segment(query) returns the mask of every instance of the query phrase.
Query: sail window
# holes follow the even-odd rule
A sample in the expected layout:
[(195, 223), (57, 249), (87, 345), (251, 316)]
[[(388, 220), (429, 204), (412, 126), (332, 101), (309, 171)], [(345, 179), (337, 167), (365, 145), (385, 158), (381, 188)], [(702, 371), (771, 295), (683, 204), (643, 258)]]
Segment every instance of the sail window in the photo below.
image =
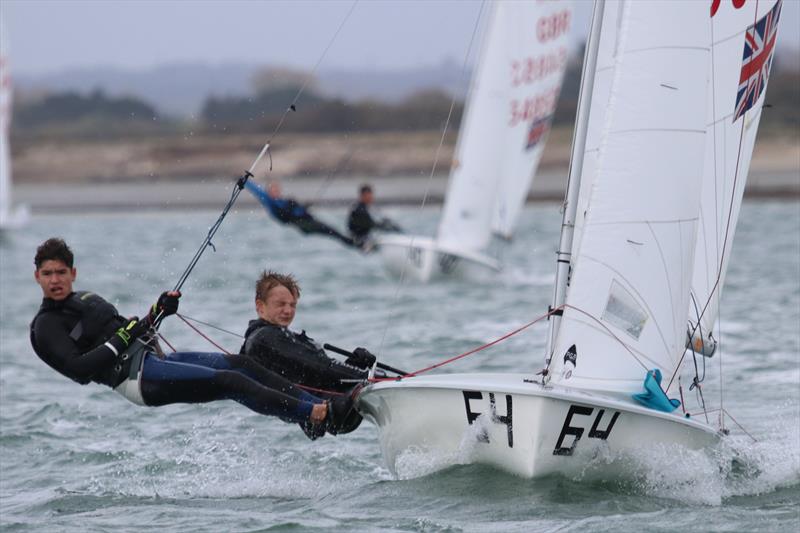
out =
[(648, 315), (625, 288), (615, 280), (613, 280), (611, 286), (606, 306), (602, 315), (603, 320), (621, 329), (633, 338), (638, 340), (647, 320)]

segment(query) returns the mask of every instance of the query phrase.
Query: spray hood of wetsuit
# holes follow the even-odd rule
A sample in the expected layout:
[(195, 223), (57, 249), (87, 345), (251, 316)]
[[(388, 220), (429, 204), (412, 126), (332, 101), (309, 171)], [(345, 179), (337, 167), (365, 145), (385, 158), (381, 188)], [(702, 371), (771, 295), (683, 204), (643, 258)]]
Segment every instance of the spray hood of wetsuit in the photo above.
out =
[(260, 319), (250, 321), (245, 337), (245, 341), (240, 352), (253, 358), (267, 368), (283, 376), (291, 382), (328, 391), (341, 392), (351, 389), (355, 384), (351, 381), (367, 379), (367, 371), (346, 365), (328, 356), (325, 351), (303, 332), (297, 333), (285, 328)]

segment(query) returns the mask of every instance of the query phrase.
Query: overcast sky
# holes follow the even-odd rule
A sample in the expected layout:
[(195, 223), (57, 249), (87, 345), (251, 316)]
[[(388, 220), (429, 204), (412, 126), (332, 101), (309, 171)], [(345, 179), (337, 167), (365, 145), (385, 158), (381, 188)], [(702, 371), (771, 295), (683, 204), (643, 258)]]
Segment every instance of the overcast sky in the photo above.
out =
[[(310, 69), (318, 60), (353, 4), (351, 0), (341, 1), (175, 0), (0, 0), (0, 11), (13, 71), (26, 74), (54, 73), (66, 68), (106, 66), (137, 69), (178, 62), (280, 64)], [(322, 63), (321, 68), (393, 69), (437, 65), (449, 58), (461, 64), (481, 6), (478, 0), (360, 0)], [(786, 50), (800, 48), (800, 0), (785, 0), (779, 36), (780, 55)], [(587, 30), (591, 7), (589, 0), (575, 0), (575, 40), (582, 40)]]

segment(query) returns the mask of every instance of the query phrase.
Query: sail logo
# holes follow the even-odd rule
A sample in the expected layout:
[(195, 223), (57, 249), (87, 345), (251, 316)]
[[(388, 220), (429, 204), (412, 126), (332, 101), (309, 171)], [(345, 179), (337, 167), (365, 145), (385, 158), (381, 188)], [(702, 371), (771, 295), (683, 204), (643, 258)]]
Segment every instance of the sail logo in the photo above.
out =
[(542, 140), (549, 129), (550, 121), (553, 115), (549, 115), (542, 118), (537, 119), (532, 122), (527, 137), (525, 150), (529, 150), (533, 148)]
[(733, 123), (748, 110), (753, 107), (763, 92), (766, 86), (772, 61), (777, 34), (778, 21), (780, 17), (782, 1), (778, 0), (771, 10), (763, 17), (754, 24), (748, 27), (745, 34), (743, 61), (737, 93)]
[[(512, 395), (505, 394), (506, 415), (498, 415), (497, 411), (495, 393), (489, 393), (489, 412), (490, 420), (494, 423), (503, 424), (506, 426), (507, 442), (509, 448), (513, 448), (513, 422)], [(483, 394), (479, 391), (462, 391), (464, 399), (467, 421), (470, 426), (483, 413), (479, 411), (473, 411), (471, 405), (471, 400), (483, 400)], [(490, 443), (488, 432), (485, 430), (478, 435), (478, 442)]]
[[(586, 429), (580, 425), (572, 425), (574, 415), (585, 416), (589, 416), (594, 412), (594, 408), (577, 405), (570, 405), (569, 409), (553, 451), (553, 455), (568, 456), (572, 456), (579, 440), (581, 439)], [(599, 428), (605, 414), (605, 410), (600, 408), (589, 431), (588, 438), (607, 440), (620, 414), (620, 411), (615, 411), (604, 430)], [(573, 436), (572, 443), (568, 446), (564, 446), (564, 441), (569, 436)]]

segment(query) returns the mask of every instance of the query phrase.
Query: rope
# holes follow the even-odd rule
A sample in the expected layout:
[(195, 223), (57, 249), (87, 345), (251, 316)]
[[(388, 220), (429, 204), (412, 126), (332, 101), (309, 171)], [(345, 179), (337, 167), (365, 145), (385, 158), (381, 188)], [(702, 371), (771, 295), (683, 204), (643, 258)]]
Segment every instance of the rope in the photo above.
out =
[(403, 378), (416, 376), (420, 374), (446, 365), (473, 354), (484, 350), (519, 333), (540, 321), (550, 316), (555, 311), (551, 311), (520, 327), (490, 342), (468, 351), (447, 359), (443, 361), (415, 371), (403, 375), (398, 378), (373, 378), (369, 380), (373, 382), (386, 381), (395, 381)]
[(240, 338), (244, 338), (244, 336), (238, 333), (230, 331), (210, 323), (205, 322), (195, 318), (186, 315), (176, 314), (183, 319), (189, 320), (196, 323), (215, 329), (219, 331), (224, 332), (236, 337)]
[(223, 348), (209, 337), (207, 336), (197, 328), (193, 325), (185, 318), (181, 314), (176, 314), (180, 319), (199, 335), (209, 342), (211, 344), (221, 351), (227, 355), (231, 355), (231, 353)]
[[(188, 321), (191, 320), (228, 333), (241, 337), (241, 335), (228, 331), (216, 326), (202, 322), (198, 320), (176, 313), (177, 316), (188, 326), (199, 335), (210, 343), (226, 355), (232, 355), (231, 353), (223, 348), (209, 337)], [(323, 389), (307, 386), (297, 383), (292, 383), (297, 387), (306, 391), (326, 394), (332, 396), (340, 396), (346, 394), (341, 392)], [(176, 350), (167, 342), (174, 353)], [(163, 337), (159, 332), (159, 336), (163, 339)]]
[(737, 426), (755, 442), (759, 441), (741, 425), (728, 411), (721, 407), (721, 411), (726, 415), (731, 418)]
[(314, 76), (314, 75), (347, 21), (353, 12), (359, 0), (354, 0), (348, 12), (342, 21), (315, 64), (310, 74), (306, 79), (289, 106), (285, 110), (274, 130), (267, 144), (271, 144), (284, 122), (289, 112), (296, 109), (295, 105), (306, 88), (309, 82)]

